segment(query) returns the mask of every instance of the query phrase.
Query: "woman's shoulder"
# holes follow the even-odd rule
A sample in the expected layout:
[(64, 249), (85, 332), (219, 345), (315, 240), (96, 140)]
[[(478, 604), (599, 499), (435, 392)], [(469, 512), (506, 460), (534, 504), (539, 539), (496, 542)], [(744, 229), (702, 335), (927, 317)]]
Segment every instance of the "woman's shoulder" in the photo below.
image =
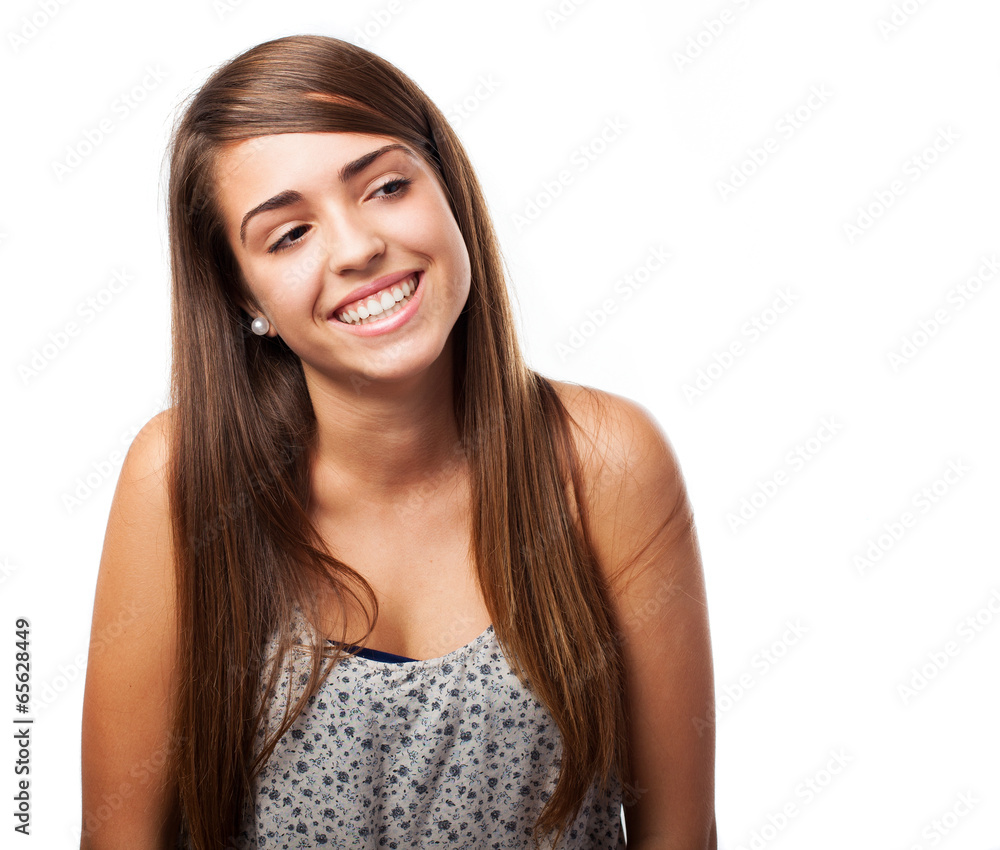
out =
[(175, 410), (171, 406), (155, 414), (141, 427), (132, 440), (123, 463), (121, 477), (129, 481), (148, 480), (151, 474), (164, 481), (175, 422)]
[(175, 424), (176, 410), (172, 407), (168, 407), (152, 416), (140, 429), (133, 440), (130, 451), (134, 449), (135, 453), (152, 462), (165, 460)]
[(171, 414), (165, 411), (151, 418), (133, 439), (121, 469), (110, 509), (96, 581), (82, 720), (83, 811), (99, 811), (101, 804), (135, 777), (136, 764), (149, 766), (150, 781), (132, 785), (134, 793), (129, 806), (114, 812), (99, 825), (101, 832), (82, 846), (104, 846), (104, 835), (114, 836), (117, 846), (165, 846), (162, 830), (174, 805), (163, 755), (171, 751), (171, 702), (178, 669), (175, 587), (167, 469)]
[(130, 532), (141, 526), (161, 528), (169, 522), (169, 458), (174, 415), (170, 408), (153, 415), (135, 435), (127, 451), (120, 470), (110, 516), (112, 529), (121, 533), (112, 535), (106, 541), (106, 547), (131, 542), (133, 536)]
[(642, 404), (630, 398), (604, 390), (571, 382), (559, 381), (549, 378), (570, 419), (574, 442), (581, 462), (590, 475), (598, 475), (599, 479), (618, 478), (635, 470), (636, 465), (652, 462), (664, 466), (676, 466), (677, 459), (667, 434), (654, 414)]
[[(109, 531), (105, 543), (106, 554), (115, 554), (119, 548), (144, 547), (153, 531), (168, 544), (170, 536), (163, 531), (169, 524), (169, 457), (174, 414), (171, 407), (154, 415), (145, 423), (132, 440), (122, 464), (109, 518)], [(141, 565), (145, 568), (149, 561), (138, 559), (126, 569), (131, 574)]]
[(679, 460), (665, 431), (653, 413), (637, 401), (614, 393), (577, 384), (553, 381), (553, 385), (569, 415), (574, 444), (579, 461), (583, 487), (580, 496), (589, 520), (591, 538), (608, 577), (614, 582), (622, 575), (621, 569), (655, 537), (678, 537), (690, 527), (690, 504)]

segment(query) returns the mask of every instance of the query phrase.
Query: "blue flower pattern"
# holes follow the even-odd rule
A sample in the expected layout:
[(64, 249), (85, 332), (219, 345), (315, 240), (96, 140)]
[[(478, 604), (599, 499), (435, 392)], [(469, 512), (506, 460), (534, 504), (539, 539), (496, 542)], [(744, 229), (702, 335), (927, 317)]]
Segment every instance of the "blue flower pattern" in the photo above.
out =
[[(280, 741), (257, 779), (254, 797), (236, 844), (239, 850), (309, 848), (398, 848), (447, 847), (489, 850), (532, 848), (531, 829), (555, 787), (561, 760), (561, 736), (551, 714), (519, 680), (507, 662), (491, 626), (470, 644), (438, 658), (395, 663), (361, 655), (343, 658)], [(560, 850), (620, 850), (625, 847), (621, 824), (622, 787), (617, 781), (603, 791), (596, 781), (558, 846)], [(305, 685), (310, 659), (304, 650), (294, 650), (269, 708), (268, 731), (279, 724), (291, 679)]]

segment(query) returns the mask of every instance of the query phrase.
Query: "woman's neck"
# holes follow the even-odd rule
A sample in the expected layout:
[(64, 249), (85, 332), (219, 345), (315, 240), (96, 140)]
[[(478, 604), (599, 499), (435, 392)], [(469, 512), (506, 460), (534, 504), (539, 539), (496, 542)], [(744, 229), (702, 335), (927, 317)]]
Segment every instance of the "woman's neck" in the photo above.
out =
[(306, 372), (307, 382), (317, 422), (317, 433), (310, 465), (311, 504), (318, 509), (340, 513), (360, 503), (384, 504), (410, 498), (415, 490), (422, 490), (451, 477), (465, 465), (465, 454), (460, 441), (454, 410), (450, 357), (441, 357), (427, 370), (403, 381), (353, 380), (353, 388)]

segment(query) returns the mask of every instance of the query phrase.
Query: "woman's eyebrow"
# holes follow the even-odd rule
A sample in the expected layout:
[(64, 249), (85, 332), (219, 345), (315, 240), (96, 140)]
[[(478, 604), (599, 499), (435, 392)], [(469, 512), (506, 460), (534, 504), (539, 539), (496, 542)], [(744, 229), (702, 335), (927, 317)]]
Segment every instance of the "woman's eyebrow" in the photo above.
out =
[(246, 228), (249, 221), (256, 215), (269, 211), (292, 205), (303, 200), (303, 196), (300, 192), (293, 190), (285, 190), (276, 195), (253, 208), (243, 218), (240, 230), (240, 236), (241, 244), (245, 245)]
[[(404, 152), (411, 158), (416, 159), (415, 155), (411, 149), (399, 143), (393, 143), (371, 151), (344, 165), (339, 171), (338, 175), (341, 183), (347, 183), (362, 172), (384, 154), (397, 150)], [(243, 217), (240, 229), (240, 241), (245, 247), (246, 228), (251, 219), (258, 214), (288, 206), (303, 200), (303, 196), (300, 192), (293, 190), (285, 190), (272, 197), (253, 208)]]
[(404, 152), (411, 158), (416, 159), (415, 155), (411, 149), (399, 143), (393, 143), (372, 151), (345, 165), (339, 172), (339, 178), (342, 183), (346, 183), (355, 177), (380, 157), (389, 152), (397, 150)]

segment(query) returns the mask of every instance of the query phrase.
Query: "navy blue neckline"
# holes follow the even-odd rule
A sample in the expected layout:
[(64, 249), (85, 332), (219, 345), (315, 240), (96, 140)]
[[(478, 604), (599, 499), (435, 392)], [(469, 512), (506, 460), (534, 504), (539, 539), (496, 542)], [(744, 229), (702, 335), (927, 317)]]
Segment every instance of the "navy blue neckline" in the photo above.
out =
[[(356, 654), (367, 659), (381, 662), (392, 663), (399, 663), (416, 661), (419, 660), (379, 650), (366, 648), (360, 648)], [(355, 645), (347, 645), (345, 649), (352, 651), (359, 648)], [(340, 643), (331, 639), (328, 641), (335, 644)]]

